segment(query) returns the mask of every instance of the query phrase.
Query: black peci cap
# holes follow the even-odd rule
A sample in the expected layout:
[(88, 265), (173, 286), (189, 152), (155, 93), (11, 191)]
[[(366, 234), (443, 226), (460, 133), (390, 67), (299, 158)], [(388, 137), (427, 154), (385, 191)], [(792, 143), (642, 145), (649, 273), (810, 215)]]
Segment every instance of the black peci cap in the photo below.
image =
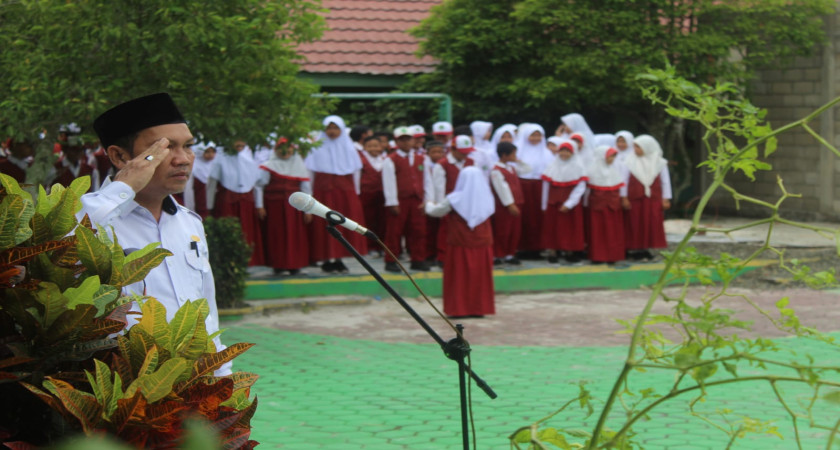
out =
[(93, 126), (104, 149), (113, 144), (119, 139), (151, 127), (160, 125), (182, 123), (187, 123), (168, 93), (157, 93), (127, 101), (108, 110), (95, 119)]

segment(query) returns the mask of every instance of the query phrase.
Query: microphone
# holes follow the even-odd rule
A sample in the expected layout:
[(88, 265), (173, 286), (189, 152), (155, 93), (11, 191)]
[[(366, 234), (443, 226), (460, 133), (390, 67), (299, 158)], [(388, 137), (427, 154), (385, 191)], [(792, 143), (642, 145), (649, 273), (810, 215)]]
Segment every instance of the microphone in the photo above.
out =
[(303, 192), (294, 192), (289, 198), (290, 205), (303, 212), (323, 218), (329, 223), (333, 225), (340, 225), (348, 229), (373, 239), (377, 239), (376, 235), (368, 229), (345, 217), (337, 211), (331, 210), (310, 195)]

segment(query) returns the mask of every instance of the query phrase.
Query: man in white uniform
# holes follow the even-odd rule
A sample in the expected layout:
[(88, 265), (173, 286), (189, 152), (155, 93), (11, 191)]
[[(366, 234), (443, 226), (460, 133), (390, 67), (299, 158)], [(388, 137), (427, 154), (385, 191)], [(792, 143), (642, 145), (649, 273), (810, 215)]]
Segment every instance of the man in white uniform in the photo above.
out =
[[(210, 309), (206, 322), (207, 331), (210, 335), (219, 329), (214, 282), (209, 263), (205, 234), (200, 216), (177, 203), (170, 195), (183, 191), (191, 172), (195, 156), (191, 147), (196, 141), (169, 94), (161, 93), (138, 98), (116, 106), (99, 116), (93, 125), (111, 162), (118, 171), (112, 180), (106, 180), (99, 191), (82, 196), (83, 207), (78, 216), (88, 215), (93, 223), (106, 229), (111, 226), (122, 247), (128, 252), (156, 242), (173, 253), (149, 273), (145, 280), (123, 288), (123, 293), (153, 296), (166, 307), (167, 320), (171, 320), (179, 307), (189, 301), (206, 298)], [(231, 374), (231, 367), (230, 362), (215, 372), (217, 376)], [(225, 349), (218, 337), (214, 341), (218, 351)]]

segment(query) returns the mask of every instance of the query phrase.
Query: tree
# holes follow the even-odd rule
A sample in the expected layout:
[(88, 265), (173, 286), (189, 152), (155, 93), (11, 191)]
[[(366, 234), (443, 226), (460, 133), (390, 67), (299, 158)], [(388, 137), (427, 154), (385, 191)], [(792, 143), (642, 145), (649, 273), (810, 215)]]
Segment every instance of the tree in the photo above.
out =
[[(318, 124), (312, 119), (324, 115), (324, 102), (310, 97), (317, 87), (296, 77), (298, 71), (296, 45), (319, 38), (325, 25), (318, 0), (280, 0), (267, 2), (258, 0), (217, 0), (170, 2), (161, 0), (73, 1), (25, 0), (0, 4), (0, 62), (3, 68), (0, 78), (0, 135), (34, 142), (43, 131), (42, 148), (52, 147), (59, 124), (73, 122), (80, 124), (86, 134), (92, 134), (92, 119), (108, 108), (133, 97), (164, 91), (171, 92), (195, 134), (224, 145), (240, 138), (252, 143), (263, 142), (271, 132), (293, 137), (302, 136)], [(45, 162), (50, 154), (42, 149), (38, 155)]]
[[(682, 121), (670, 119), (662, 110), (643, 100), (635, 78), (649, 68), (662, 69), (673, 65), (677, 75), (694, 82), (733, 82), (743, 87), (759, 67), (797, 55), (809, 54), (824, 38), (822, 16), (833, 12), (833, 0), (595, 0), (584, 2), (565, 0), (450, 0), (434, 8), (431, 15), (412, 32), (422, 40), (421, 52), (441, 61), (435, 72), (414, 78), (408, 88), (419, 91), (432, 89), (452, 94), (457, 115), (496, 121), (536, 121), (551, 126), (557, 125), (561, 114), (577, 110), (625, 116), (640, 124), (636, 131), (643, 129), (661, 139), (664, 148), (683, 154)], [(698, 158), (683, 167), (693, 167)]]

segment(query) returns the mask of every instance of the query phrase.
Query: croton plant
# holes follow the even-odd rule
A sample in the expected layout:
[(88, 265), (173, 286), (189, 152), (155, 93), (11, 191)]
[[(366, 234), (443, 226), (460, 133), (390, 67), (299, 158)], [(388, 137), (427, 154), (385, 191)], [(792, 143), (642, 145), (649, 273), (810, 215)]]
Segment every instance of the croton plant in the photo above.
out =
[[(41, 186), (36, 201), (10, 177), (0, 173), (0, 371), (0, 443), (10, 448), (35, 448), (79, 432), (90, 435), (106, 433), (139, 448), (171, 448), (183, 438), (184, 422), (197, 418), (210, 422), (224, 448), (253, 448), (257, 443), (250, 439), (250, 421), (257, 407), (256, 398), (250, 400), (250, 390), (258, 375), (240, 372), (224, 377), (215, 377), (214, 371), (254, 345), (239, 342), (218, 353), (204, 325), (209, 309), (205, 298), (186, 303), (167, 323), (165, 307), (154, 298), (121, 296), (121, 288), (142, 279), (171, 253), (154, 243), (126, 256), (116, 238), (93, 227), (86, 215), (80, 222), (75, 217), (81, 206), (80, 197), (89, 188), (89, 178), (76, 179), (70, 186), (52, 185), (49, 194)], [(143, 312), (137, 324), (127, 329), (126, 317), (135, 301)]]

